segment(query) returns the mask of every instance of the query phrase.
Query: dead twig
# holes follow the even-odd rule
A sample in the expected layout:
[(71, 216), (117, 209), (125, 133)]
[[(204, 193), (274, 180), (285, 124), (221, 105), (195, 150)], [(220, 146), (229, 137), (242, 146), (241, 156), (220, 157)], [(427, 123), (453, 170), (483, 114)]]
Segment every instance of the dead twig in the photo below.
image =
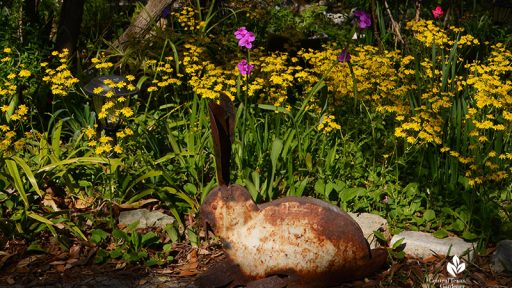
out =
[(396, 42), (396, 41), (400, 41), (401, 44), (404, 44), (404, 41), (401, 35), (400, 30), (400, 24), (395, 21), (391, 12), (388, 5), (387, 0), (384, 0), (384, 4), (387, 12), (390, 18), (392, 31), (395, 36), (395, 44)]

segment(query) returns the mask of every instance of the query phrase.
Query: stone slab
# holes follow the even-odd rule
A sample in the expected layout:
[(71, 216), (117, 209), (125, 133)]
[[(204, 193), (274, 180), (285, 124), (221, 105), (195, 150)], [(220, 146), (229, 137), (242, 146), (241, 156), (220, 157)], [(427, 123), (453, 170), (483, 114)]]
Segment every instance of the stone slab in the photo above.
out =
[(361, 228), (365, 237), (370, 244), (371, 248), (376, 248), (380, 246), (377, 240), (373, 234), (374, 231), (377, 230), (381, 231), (387, 238), (390, 234), (387, 221), (387, 220), (381, 216), (369, 213), (348, 213), (359, 225)]
[(150, 211), (146, 209), (135, 209), (137, 210), (122, 211), (119, 216), (119, 223), (127, 226), (137, 221), (140, 221), (136, 228), (159, 227), (164, 228), (167, 224), (172, 224), (175, 220), (173, 217), (165, 214), (160, 211)]
[(435, 254), (440, 255), (452, 256), (456, 255), (460, 258), (467, 260), (473, 260), (475, 248), (474, 244), (466, 242), (460, 238), (456, 237), (448, 237), (441, 239), (436, 238), (430, 233), (414, 231), (404, 231), (392, 237), (390, 246), (393, 246), (395, 242), (400, 239), (405, 238), (402, 243), (405, 244), (405, 253), (416, 257), (423, 258), (431, 256)]

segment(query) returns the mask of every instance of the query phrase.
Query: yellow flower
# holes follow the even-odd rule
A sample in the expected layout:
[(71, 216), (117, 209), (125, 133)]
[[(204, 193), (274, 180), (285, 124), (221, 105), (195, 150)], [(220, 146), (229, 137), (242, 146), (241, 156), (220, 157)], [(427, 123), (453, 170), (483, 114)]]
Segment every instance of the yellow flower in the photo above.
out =
[(87, 136), (89, 138), (93, 137), (96, 133), (95, 129), (94, 129), (90, 127), (89, 127), (85, 129), (85, 133)]
[(93, 93), (95, 94), (99, 94), (104, 91), (104, 88), (102, 87), (97, 87), (93, 89)]
[(4, 106), (0, 107), (0, 110), (3, 112), (7, 112), (9, 110), (10, 106), (8, 105), (2, 105)]
[(18, 113), (21, 117), (22, 116), (26, 115), (28, 111), (28, 107), (25, 105), (23, 104), (19, 106), (18, 108), (17, 115)]
[(129, 117), (133, 115), (134, 114), (131, 108), (129, 107), (124, 107), (124, 108), (119, 111), (124, 115), (124, 116)]
[(21, 77), (29, 77), (31, 74), (32, 73), (28, 70), (24, 69), (20, 71), (18, 75)]
[(3, 52), (6, 53), (11, 53), (12, 51), (12, 49), (7, 47), (3, 49)]
[(102, 143), (106, 143), (111, 141), (113, 140), (112, 137), (107, 136), (103, 136), (101, 137), (100, 137), (99, 141)]
[(114, 147), (114, 151), (117, 153), (122, 153), (123, 151), (122, 147), (118, 144)]
[(128, 128), (126, 128), (122, 131), (127, 135), (133, 135), (133, 133), (132, 129)]

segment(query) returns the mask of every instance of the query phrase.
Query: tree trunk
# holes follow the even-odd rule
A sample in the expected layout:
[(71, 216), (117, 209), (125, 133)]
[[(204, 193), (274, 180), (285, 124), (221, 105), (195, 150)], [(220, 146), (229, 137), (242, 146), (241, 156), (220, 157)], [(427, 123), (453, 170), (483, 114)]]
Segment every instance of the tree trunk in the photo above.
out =
[(143, 39), (149, 31), (151, 27), (151, 23), (156, 22), (160, 17), (164, 9), (172, 4), (176, 0), (149, 0), (143, 10), (139, 14), (136, 18), (119, 38), (113, 43), (113, 47), (117, 49), (124, 50), (127, 48), (130, 42)]
[(57, 34), (56, 40), (56, 44), (55, 48), (59, 51), (63, 49), (67, 48), (72, 56), (75, 51), (77, 44), (79, 38), (85, 0), (64, 0), (61, 8), (61, 12), (59, 24)]

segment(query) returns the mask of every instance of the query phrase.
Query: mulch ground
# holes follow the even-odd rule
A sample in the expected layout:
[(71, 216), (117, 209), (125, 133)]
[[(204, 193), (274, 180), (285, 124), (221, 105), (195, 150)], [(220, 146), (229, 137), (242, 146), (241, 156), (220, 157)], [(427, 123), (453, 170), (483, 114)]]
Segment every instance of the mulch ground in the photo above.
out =
[[(95, 251), (93, 247), (77, 243), (68, 252), (56, 254), (49, 253), (25, 255), (11, 255), (7, 252), (0, 252), (0, 287), (141, 287), (145, 288), (156, 287), (187, 287), (191, 288), (196, 277), (208, 269), (208, 267), (222, 260), (224, 256), (218, 244), (211, 245), (203, 248), (196, 248), (186, 245), (177, 245), (177, 253), (174, 264), (156, 268), (148, 268), (141, 265), (128, 265), (121, 261), (100, 265), (95, 265), (93, 259)], [(467, 269), (456, 280), (450, 279), (446, 271), (447, 258), (434, 256), (423, 259), (408, 257), (400, 261), (394, 261), (379, 273), (367, 279), (345, 284), (339, 287), (496, 287), (512, 287), (512, 274), (496, 274), (491, 271), (489, 264), (492, 248), (486, 256), (477, 256), (472, 262), (466, 262)]]

